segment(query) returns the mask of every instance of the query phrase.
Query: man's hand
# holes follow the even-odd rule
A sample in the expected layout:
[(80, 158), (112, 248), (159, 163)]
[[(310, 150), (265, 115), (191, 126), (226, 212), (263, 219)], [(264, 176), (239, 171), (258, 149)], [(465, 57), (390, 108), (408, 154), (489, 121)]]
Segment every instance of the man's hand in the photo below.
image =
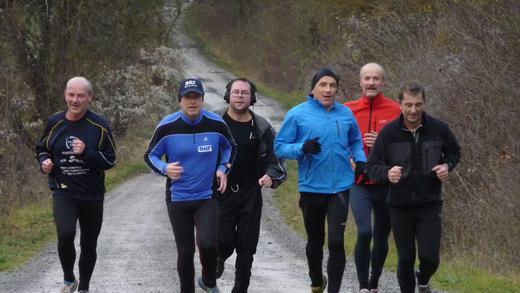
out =
[(258, 183), (260, 186), (271, 187), (272, 185), (272, 181), (271, 177), (266, 174), (265, 175), (261, 177), (258, 181)]
[(227, 174), (219, 170), (217, 170), (216, 173), (217, 181), (219, 185), (219, 186), (217, 189), (218, 192), (224, 193), (227, 187)]
[(375, 142), (377, 136), (377, 132), (373, 131), (372, 132), (366, 133), (364, 134), (363, 141), (365, 145), (369, 148), (372, 148)]
[(321, 144), (318, 142), (319, 138), (319, 137), (318, 137), (308, 140), (304, 143), (302, 148), (304, 153), (307, 154), (311, 153), (312, 154), (316, 154), (320, 152), (321, 152)]
[(388, 172), (388, 178), (390, 182), (394, 184), (398, 183), (402, 175), (402, 167), (400, 166), (393, 166)]
[(366, 180), (368, 179), (365, 173), (366, 169), (366, 163), (364, 162), (359, 161), (355, 163), (354, 174), (355, 182), (356, 184), (360, 184), (365, 183)]
[(49, 174), (52, 170), (54, 165), (51, 159), (49, 158), (45, 160), (44, 160), (41, 165), (41, 170), (42, 170), (44, 174)]
[(166, 173), (167, 177), (174, 181), (178, 180), (181, 176), (183, 172), (183, 168), (178, 161), (170, 163), (167, 166), (167, 171)]
[(77, 138), (73, 140), (72, 145), (73, 149), (73, 153), (76, 155), (82, 154), (85, 148), (85, 143), (79, 139), (77, 139)]
[(432, 170), (433, 171), (435, 172), (438, 179), (442, 182), (446, 181), (448, 179), (449, 169), (448, 164), (444, 163), (445, 164), (440, 164), (433, 167)]

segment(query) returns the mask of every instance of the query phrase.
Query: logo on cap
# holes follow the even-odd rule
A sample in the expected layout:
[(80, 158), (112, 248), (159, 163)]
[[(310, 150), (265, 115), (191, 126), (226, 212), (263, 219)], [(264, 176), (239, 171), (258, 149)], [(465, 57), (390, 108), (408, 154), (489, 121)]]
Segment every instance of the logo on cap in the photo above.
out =
[(196, 93), (202, 96), (204, 96), (204, 91), (203, 86), (200, 80), (192, 78), (187, 78), (189, 79), (182, 80), (179, 85), (179, 92), (178, 99), (179, 97), (179, 101), (181, 97), (186, 95), (190, 93)]
[(194, 80), (187, 80), (184, 85), (184, 87), (191, 87), (196, 86), (196, 81)]

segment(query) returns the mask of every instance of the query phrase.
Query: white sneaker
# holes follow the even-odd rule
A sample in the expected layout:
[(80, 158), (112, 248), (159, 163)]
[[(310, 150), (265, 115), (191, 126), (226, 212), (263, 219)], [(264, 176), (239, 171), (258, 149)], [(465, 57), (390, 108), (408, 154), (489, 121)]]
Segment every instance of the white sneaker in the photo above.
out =
[(359, 292), (360, 293), (370, 293), (369, 289), (363, 288), (364, 289), (360, 289)]
[(64, 286), (60, 291), (60, 293), (73, 293), (76, 289), (78, 285), (78, 281), (75, 279), (72, 283), (68, 285), (64, 285)]

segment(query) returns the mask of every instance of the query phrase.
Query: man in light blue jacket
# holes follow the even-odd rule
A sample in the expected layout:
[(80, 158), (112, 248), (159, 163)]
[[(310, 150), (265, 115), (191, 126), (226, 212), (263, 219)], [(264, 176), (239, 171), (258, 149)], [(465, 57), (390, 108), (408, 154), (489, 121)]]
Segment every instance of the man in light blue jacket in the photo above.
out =
[(331, 69), (323, 67), (312, 77), (311, 92), (306, 101), (288, 111), (274, 144), (276, 157), (298, 160), (298, 189), (301, 194), (299, 204), (302, 212), (308, 240), (306, 250), (311, 281), (311, 292), (323, 292), (327, 284), (327, 279), (322, 272), (323, 248), (325, 237), (325, 218), (327, 220), (329, 257), (327, 268), (329, 283), (328, 292), (339, 292), (345, 264), (344, 233), (348, 210), (348, 200), (349, 190), (354, 182), (354, 168), (351, 159), (357, 164), (359, 171), (366, 160), (358, 125), (350, 109), (335, 100), (340, 77)]

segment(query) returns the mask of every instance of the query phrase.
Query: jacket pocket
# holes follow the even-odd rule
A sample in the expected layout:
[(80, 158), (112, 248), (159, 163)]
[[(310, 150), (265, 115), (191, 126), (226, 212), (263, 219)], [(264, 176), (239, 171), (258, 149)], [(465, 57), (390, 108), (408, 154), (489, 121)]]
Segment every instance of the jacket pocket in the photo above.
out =
[(441, 162), (442, 154), (442, 141), (428, 141), (423, 143), (422, 154), (422, 173), (426, 175), (428, 174), (431, 175), (433, 167), (437, 165)]
[(410, 143), (406, 142), (400, 142), (398, 143), (392, 143), (389, 148), (387, 162), (390, 168), (394, 166), (399, 166), (403, 167), (402, 174), (402, 180), (407, 178), (410, 174), (411, 169), (412, 165), (410, 161), (411, 160), (412, 150)]

